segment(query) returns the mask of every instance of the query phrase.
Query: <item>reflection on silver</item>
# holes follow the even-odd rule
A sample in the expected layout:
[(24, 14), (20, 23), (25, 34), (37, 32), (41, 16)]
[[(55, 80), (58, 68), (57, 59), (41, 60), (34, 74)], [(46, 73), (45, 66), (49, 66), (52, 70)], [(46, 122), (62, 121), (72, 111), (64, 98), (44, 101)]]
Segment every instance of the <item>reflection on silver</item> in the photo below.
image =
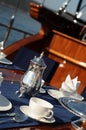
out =
[(59, 101), (61, 105), (71, 112), (78, 116), (86, 119), (86, 101), (82, 101), (76, 100), (72, 98), (64, 97), (65, 98), (60, 98)]
[(40, 92), (40, 89), (41, 87), (43, 74), (46, 67), (46, 65), (42, 57), (43, 57), (43, 53), (41, 53), (40, 57), (36, 57), (36, 55), (30, 62), (30, 64), (28, 69), (24, 75), (23, 76), (20, 82), (20, 90), (16, 92), (19, 92), (20, 93), (19, 97), (23, 96), (26, 92), (27, 94), (33, 96), (31, 95), (38, 93), (36, 92)]

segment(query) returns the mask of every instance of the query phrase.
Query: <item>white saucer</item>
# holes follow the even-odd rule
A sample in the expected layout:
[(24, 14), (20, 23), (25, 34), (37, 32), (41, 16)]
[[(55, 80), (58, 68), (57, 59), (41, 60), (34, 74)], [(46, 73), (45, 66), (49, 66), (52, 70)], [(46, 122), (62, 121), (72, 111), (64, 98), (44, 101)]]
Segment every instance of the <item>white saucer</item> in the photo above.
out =
[(0, 111), (6, 111), (11, 109), (12, 108), (12, 104), (11, 103), (7, 98), (0, 94)]
[(43, 118), (44, 117), (40, 118), (36, 116), (32, 113), (29, 111), (29, 106), (23, 105), (24, 106), (20, 106), (20, 109), (23, 113), (31, 118), (36, 120), (40, 122), (47, 123), (54, 123), (55, 122), (55, 118), (53, 117), (49, 119)]
[(67, 92), (60, 91), (58, 90), (50, 89), (47, 91), (49, 95), (56, 99), (62, 98), (63, 97), (67, 97), (74, 98), (74, 99), (82, 101), (84, 98), (85, 97), (83, 97), (77, 93), (71, 94)]

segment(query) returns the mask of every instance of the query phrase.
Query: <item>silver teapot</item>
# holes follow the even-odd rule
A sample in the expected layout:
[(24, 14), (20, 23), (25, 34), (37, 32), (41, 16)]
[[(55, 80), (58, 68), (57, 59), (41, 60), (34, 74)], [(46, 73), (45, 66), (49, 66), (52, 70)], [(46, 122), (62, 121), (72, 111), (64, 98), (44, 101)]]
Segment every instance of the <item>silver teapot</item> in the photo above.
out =
[(23, 96), (25, 93), (32, 96), (34, 94), (38, 92), (39, 92), (39, 90), (41, 86), (42, 79), (45, 68), (46, 70), (46, 65), (42, 57), (43, 57), (44, 53), (42, 52), (39, 57), (34, 56), (34, 57), (31, 61), (30, 59), (30, 63), (28, 69), (25, 73), (21, 79), (20, 84), (20, 91), (19, 89), (20, 94), (19, 97)]

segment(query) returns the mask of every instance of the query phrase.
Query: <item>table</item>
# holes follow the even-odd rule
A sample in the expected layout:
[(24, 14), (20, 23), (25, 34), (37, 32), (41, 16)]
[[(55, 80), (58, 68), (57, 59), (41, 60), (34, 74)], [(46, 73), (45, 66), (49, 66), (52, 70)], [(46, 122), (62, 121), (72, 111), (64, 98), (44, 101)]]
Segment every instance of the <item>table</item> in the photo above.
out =
[[(67, 124), (60, 124), (62, 125), (56, 124), (57, 125), (48, 124), (44, 124), (41, 126), (42, 125), (38, 126), (37, 126), (22, 128), (15, 128), (9, 130), (44, 130), (44, 129), (47, 130), (51, 130), (49, 129), (54, 130), (54, 129), (57, 130), (75, 130), (70, 123), (65, 123)], [(1, 68), (0, 70), (3, 74), (5, 82), (6, 81), (8, 81), (13, 83), (14, 82), (19, 82), (19, 80), (20, 80), (22, 75), (24, 72), (16, 70), (5, 69)], [(10, 129), (6, 129), (8, 130)]]

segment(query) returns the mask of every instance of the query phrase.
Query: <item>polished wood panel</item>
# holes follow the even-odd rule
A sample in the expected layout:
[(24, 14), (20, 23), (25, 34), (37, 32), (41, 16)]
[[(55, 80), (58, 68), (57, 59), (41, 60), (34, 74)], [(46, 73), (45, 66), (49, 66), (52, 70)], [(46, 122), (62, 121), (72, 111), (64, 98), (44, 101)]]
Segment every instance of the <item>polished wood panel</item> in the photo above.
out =
[(49, 52), (50, 52), (54, 55), (56, 55), (68, 61), (80, 66), (84, 68), (86, 68), (86, 62), (85, 64), (86, 60), (86, 57), (85, 59), (86, 55), (86, 42), (83, 42), (67, 35), (61, 33), (56, 31), (53, 31), (54, 33), (52, 40), (49, 47)]
[(52, 40), (49, 47), (47, 48), (48, 52), (48, 56), (58, 62), (59, 62), (59, 66), (56, 71), (55, 74), (52, 79), (50, 83), (52, 83), (50, 84), (59, 88), (61, 87), (61, 84), (65, 79), (68, 74), (70, 74), (71, 78), (73, 78), (77, 76), (78, 76), (78, 80), (82, 81), (81, 82), (81, 85), (79, 89), (79, 93), (80, 91), (81, 93), (86, 85), (86, 75), (85, 77), (86, 71), (86, 45), (85, 45), (86, 43), (81, 41), (68, 36), (63, 34), (56, 31), (52, 31), (54, 32)]

